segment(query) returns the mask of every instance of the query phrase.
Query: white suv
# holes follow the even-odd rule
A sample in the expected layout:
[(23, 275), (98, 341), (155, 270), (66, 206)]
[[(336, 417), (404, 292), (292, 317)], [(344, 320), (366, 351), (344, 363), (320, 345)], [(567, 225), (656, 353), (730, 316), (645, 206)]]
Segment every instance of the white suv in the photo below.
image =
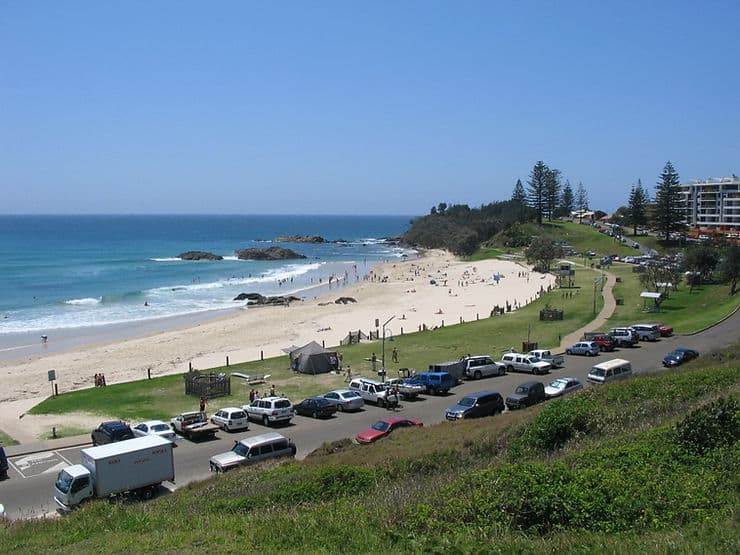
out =
[(218, 425), (223, 431), (228, 431), (240, 429), (248, 429), (248, 417), (244, 409), (235, 407), (227, 407), (221, 409), (211, 416), (211, 423)]
[(491, 356), (472, 356), (465, 359), (465, 376), (471, 379), (480, 379), (484, 377), (495, 376), (503, 376), (506, 372), (506, 368), (504, 364), (498, 363), (492, 360)]
[(610, 333), (615, 341), (615, 345), (619, 347), (630, 346), (630, 347), (634, 345), (638, 342), (637, 334), (631, 328), (623, 327), (610, 328)]
[(267, 427), (270, 424), (283, 423), (287, 424), (294, 417), (294, 409), (289, 399), (281, 397), (264, 397), (266, 398), (256, 399), (251, 404), (241, 407), (246, 411), (248, 418), (260, 422)]

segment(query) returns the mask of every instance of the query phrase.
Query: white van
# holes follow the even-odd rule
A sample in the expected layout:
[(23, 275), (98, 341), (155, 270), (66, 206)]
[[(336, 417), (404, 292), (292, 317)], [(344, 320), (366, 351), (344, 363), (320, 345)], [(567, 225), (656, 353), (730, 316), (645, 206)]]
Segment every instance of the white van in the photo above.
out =
[(632, 375), (631, 363), (623, 359), (613, 359), (593, 366), (587, 377), (588, 382), (596, 384), (603, 384), (615, 380), (627, 378)]

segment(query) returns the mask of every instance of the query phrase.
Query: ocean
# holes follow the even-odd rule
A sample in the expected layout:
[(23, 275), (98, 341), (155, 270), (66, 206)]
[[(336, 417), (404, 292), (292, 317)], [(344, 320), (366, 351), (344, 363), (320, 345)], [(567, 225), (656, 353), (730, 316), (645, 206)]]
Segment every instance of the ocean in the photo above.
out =
[[(190, 316), (245, 306), (233, 300), (240, 293), (312, 297), (326, 287), (330, 276), (352, 283), (365, 276), (373, 263), (414, 254), (385, 238), (400, 236), (408, 227), (411, 216), (126, 215), (61, 215), (57, 216), (0, 216), (0, 348), (17, 343), (13, 336), (52, 335), (61, 330), (80, 332), (98, 326), (142, 323), (179, 316)], [(236, 259), (235, 250), (253, 247), (264, 248), (275, 245), (287, 247), (308, 258), (279, 261), (249, 261)], [(328, 243), (276, 243), (272, 240), (281, 235), (321, 235)], [(177, 254), (193, 250), (207, 251), (224, 256), (222, 261), (184, 261)]]

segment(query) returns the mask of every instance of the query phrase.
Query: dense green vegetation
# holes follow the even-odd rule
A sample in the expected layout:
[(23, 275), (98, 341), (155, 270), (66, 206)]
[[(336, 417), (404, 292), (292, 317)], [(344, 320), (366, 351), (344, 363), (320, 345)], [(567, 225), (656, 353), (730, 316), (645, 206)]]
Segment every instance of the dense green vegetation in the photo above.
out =
[(97, 501), (58, 521), (14, 523), (0, 530), (0, 542), (7, 553), (177, 552), (441, 552), (560, 553), (564, 552), (737, 553), (740, 543), (734, 513), (740, 499), (740, 409), (738, 403), (740, 345), (724, 352), (709, 354), (686, 367), (596, 388), (531, 409), (470, 422), (444, 423), (422, 429), (404, 430), (371, 447), (342, 442), (326, 446), (304, 461), (267, 463), (196, 483), (149, 503), (115, 504)]

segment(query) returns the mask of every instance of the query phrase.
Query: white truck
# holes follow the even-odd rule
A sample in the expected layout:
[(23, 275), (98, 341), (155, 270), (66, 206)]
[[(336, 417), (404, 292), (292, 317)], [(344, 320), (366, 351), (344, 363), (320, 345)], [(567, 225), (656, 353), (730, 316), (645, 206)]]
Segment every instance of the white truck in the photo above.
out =
[(147, 436), (83, 449), (81, 451), (81, 463), (64, 468), (58, 473), (55, 485), (55, 502), (63, 511), (67, 511), (89, 498), (99, 498), (128, 493), (135, 493), (142, 499), (152, 499), (163, 481), (174, 482), (173, 442), (158, 436)]
[(388, 387), (385, 383), (379, 382), (375, 380), (360, 377), (352, 379), (349, 385), (349, 389), (357, 392), (367, 402), (375, 404), (381, 407), (392, 406), (398, 405), (399, 401), (398, 396), (392, 394)]
[(527, 372), (533, 374), (547, 374), (551, 368), (551, 364), (541, 360), (533, 356), (521, 353), (505, 353), (502, 357), (501, 363), (505, 366), (507, 372)]
[(420, 384), (412, 383), (406, 379), (402, 378), (390, 378), (385, 381), (386, 387), (397, 388), (401, 397), (406, 400), (415, 398), (419, 395), (425, 393), (426, 388)]
[(565, 361), (563, 356), (554, 354), (549, 350), (543, 349), (537, 349), (529, 351), (528, 355), (533, 356), (537, 358), (542, 361), (549, 362), (552, 368), (560, 368), (565, 365)]

